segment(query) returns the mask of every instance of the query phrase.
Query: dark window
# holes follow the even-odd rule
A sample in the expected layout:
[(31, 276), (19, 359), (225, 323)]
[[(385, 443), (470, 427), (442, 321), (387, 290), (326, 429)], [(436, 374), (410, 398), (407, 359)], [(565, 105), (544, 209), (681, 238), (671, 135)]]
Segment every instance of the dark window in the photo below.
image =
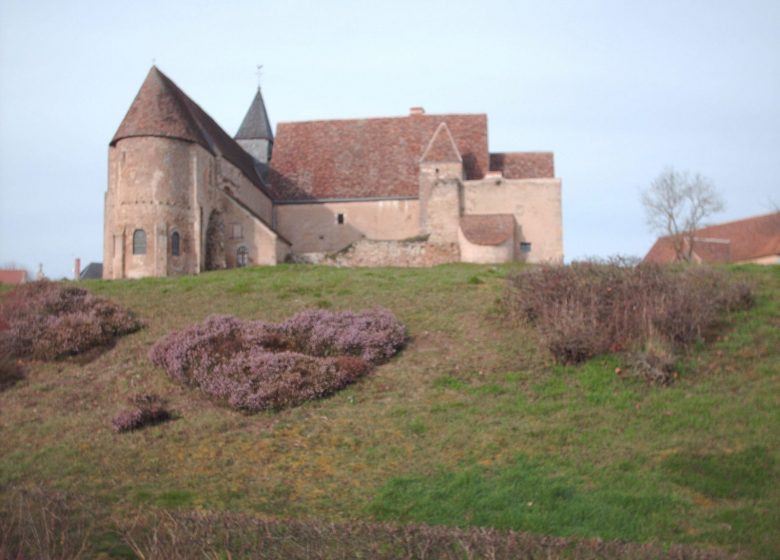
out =
[(180, 235), (178, 232), (174, 232), (171, 237), (171, 250), (172, 256), (180, 256)]
[(344, 224), (344, 215), (343, 213), (339, 213), (338, 215), (337, 213), (337, 223), (340, 224)]
[(247, 266), (248, 262), (248, 251), (246, 247), (242, 246), (237, 249), (237, 267), (243, 267)]
[(527, 253), (531, 252), (532, 244), (529, 242), (521, 242), (520, 245), (520, 251), (523, 253)]
[(144, 230), (139, 229), (134, 231), (133, 236), (133, 255), (142, 255), (146, 254), (146, 236)]

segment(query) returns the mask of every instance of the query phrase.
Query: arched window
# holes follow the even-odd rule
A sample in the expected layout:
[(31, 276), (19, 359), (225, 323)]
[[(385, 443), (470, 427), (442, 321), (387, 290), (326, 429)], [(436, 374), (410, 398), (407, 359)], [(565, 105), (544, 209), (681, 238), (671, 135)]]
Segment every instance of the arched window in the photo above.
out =
[(133, 234), (133, 251), (132, 251), (134, 255), (142, 255), (146, 254), (146, 236), (144, 230), (140, 229), (136, 229)]
[(172, 256), (180, 256), (180, 234), (177, 232), (173, 232), (171, 238), (171, 252)]
[(237, 267), (245, 267), (248, 263), (248, 251), (246, 247), (242, 246), (237, 249)]

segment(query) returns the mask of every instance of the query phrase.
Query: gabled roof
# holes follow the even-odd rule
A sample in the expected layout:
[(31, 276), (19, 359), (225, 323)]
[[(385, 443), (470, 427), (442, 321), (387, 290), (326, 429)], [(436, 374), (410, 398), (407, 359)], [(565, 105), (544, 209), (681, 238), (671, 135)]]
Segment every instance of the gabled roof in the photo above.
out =
[[(774, 213), (702, 228), (695, 231), (693, 252), (701, 260), (708, 263), (723, 262), (739, 262), (767, 256), (780, 255), (780, 212)], [(662, 263), (673, 262), (675, 255), (671, 237), (662, 237), (657, 240), (644, 259), (647, 262)]]
[(510, 214), (473, 214), (460, 216), (460, 228), (463, 234), (469, 242), (479, 245), (500, 245), (513, 237), (516, 223), (514, 215)]
[(405, 117), (279, 123), (271, 163), (271, 181), (276, 198), (282, 201), (301, 201), (319, 199), (384, 198), (417, 197), (419, 193), (419, 164), (426, 147), (441, 124), (445, 122), (463, 160), (466, 179), (480, 179), (488, 169), (487, 117), (483, 114), (461, 115), (440, 115), (415, 114)]
[(154, 65), (150, 70), (144, 82), (110, 143), (113, 147), (121, 139), (130, 137), (153, 136), (179, 139), (198, 144), (216, 156), (221, 156), (236, 167), (254, 184), (265, 191), (265, 186), (255, 167), (253, 158), (236, 143), (216, 122)]
[(433, 136), (427, 146), (420, 160), (421, 163), (448, 162), (454, 162), (461, 163), (462, 159), (454, 140), (445, 122), (442, 122), (437, 128)]
[(27, 274), (26, 270), (22, 269), (0, 269), (0, 284), (21, 284), (27, 282)]
[(102, 279), (103, 273), (103, 263), (91, 262), (85, 269), (81, 271), (79, 278), (81, 280)]
[(552, 152), (516, 152), (512, 153), (490, 153), (490, 171), (500, 171), (505, 178), (510, 179), (545, 178), (552, 178), (555, 176), (554, 169), (554, 158)]
[(270, 124), (260, 88), (258, 87), (257, 92), (240, 126), (235, 138), (238, 139), (264, 139), (273, 141), (273, 132)]

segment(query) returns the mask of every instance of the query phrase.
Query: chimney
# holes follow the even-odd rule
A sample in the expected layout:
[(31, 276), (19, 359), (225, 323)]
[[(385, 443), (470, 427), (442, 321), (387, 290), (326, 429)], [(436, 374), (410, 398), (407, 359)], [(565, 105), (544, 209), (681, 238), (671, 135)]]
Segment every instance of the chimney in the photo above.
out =
[(78, 281), (80, 278), (80, 271), (81, 273), (80, 264), (80, 258), (76, 258), (75, 260), (74, 271), (74, 280)]
[(423, 107), (416, 106), (418, 107), (411, 107), (409, 112), (410, 116), (419, 115), (424, 115), (425, 111)]

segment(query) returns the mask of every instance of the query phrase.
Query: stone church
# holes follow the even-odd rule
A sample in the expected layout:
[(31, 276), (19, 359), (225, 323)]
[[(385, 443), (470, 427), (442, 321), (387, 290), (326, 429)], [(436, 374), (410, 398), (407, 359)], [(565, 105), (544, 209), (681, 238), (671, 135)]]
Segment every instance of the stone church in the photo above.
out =
[(157, 67), (152, 67), (109, 145), (109, 180), (105, 197), (104, 278), (131, 278), (199, 273), (208, 270), (290, 262), (320, 262), (351, 266), (424, 266), (454, 261), (496, 263), (516, 260), (560, 263), (562, 258), (561, 180), (555, 177), (552, 152), (489, 153), (485, 114), (428, 114), (421, 108), (412, 108), (408, 116), (280, 123), (274, 136), (259, 88), (234, 139), (226, 132)]

